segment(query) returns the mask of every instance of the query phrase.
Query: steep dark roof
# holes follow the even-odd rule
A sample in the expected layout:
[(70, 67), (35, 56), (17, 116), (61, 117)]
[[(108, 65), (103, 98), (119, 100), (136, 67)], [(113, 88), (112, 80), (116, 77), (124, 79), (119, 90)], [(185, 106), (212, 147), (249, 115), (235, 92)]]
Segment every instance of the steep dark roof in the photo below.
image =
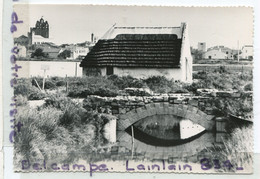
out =
[(29, 38), (23, 35), (20, 36), (16, 38), (14, 38), (14, 43), (16, 43), (24, 46), (28, 45), (29, 39)]
[(96, 44), (83, 60), (80, 65), (82, 67), (105, 67), (109, 66), (118, 67), (128, 67), (165, 68), (178, 68), (180, 63), (180, 55), (182, 39), (177, 39), (177, 35), (173, 34), (119, 34), (113, 39), (103, 40), (99, 40)]

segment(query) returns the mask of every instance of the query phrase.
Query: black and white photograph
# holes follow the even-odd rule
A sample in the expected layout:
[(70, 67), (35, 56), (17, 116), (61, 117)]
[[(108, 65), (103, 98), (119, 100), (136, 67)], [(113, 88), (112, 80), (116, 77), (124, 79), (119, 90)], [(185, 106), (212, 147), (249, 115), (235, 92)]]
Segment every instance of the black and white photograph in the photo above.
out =
[(14, 128), (9, 137), (14, 146), (14, 169), (18, 172), (31, 172), (54, 171), (123, 172), (235, 173), (252, 173), (253, 169), (253, 53), (253, 7), (195, 7), (139, 6), (35, 4), (15, 4), (12, 18), (17, 22), (16, 27), (12, 27), (14, 51), (13, 61), (15, 61), (18, 73), (13, 74), (14, 100), (16, 104), (14, 119)]

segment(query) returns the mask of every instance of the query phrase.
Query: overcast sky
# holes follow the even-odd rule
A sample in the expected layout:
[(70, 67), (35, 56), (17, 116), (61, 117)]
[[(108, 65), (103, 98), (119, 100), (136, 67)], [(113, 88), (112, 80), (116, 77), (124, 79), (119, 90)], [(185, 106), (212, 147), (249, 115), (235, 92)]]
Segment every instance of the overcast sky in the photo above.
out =
[(253, 44), (253, 12), (252, 8), (241, 7), (223, 8), (203, 8), (163, 7), (111, 6), (66, 5), (30, 5), (16, 5), (14, 9), (17, 13), (20, 19), (26, 23), (18, 25), (18, 30), (15, 34), (15, 36), (26, 35), (26, 37), (30, 27), (34, 27), (37, 20), (38, 20), (42, 17), (49, 22), (50, 28), (50, 36), (52, 39), (53, 43), (59, 44), (66, 43), (75, 43), (79, 42), (90, 41), (91, 32), (95, 34), (95, 36), (102, 37), (107, 30), (115, 23), (119, 26), (180, 26), (181, 22), (186, 22), (189, 27), (189, 34), (191, 46), (197, 47), (198, 42), (207, 42), (207, 48), (217, 45), (223, 45), (232, 48), (237, 48), (238, 44), (238, 40), (240, 46)]

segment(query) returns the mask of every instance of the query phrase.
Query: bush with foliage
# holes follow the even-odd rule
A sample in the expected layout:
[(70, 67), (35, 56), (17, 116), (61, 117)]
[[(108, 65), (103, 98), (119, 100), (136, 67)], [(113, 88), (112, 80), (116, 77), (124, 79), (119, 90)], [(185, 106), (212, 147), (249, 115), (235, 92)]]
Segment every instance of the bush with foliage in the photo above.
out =
[(46, 94), (42, 92), (42, 91), (37, 88), (33, 86), (32, 85), (32, 90), (29, 94), (28, 96), (28, 100), (41, 100), (45, 98), (46, 96)]
[(43, 49), (39, 48), (38, 48), (31, 54), (31, 58), (37, 57), (38, 58), (43, 57), (47, 58), (49, 55), (49, 54), (44, 52)]
[(56, 108), (60, 110), (65, 110), (67, 107), (75, 104), (72, 100), (72, 99), (67, 97), (63, 94), (52, 94), (54, 95), (50, 95), (45, 99), (45, 103), (44, 105), (45, 107), (49, 107)]
[(37, 88), (38, 87), (33, 86), (30, 79), (26, 79), (22, 78), (17, 80), (17, 84), (14, 87), (14, 96), (21, 95), (28, 98), (28, 100), (38, 100), (42, 99), (46, 97), (45, 93), (44, 93)]
[(250, 83), (246, 85), (245, 84), (244, 89), (246, 91), (253, 91), (253, 85), (254, 84)]
[[(48, 79), (49, 78), (45, 79), (45, 82), (44, 89), (55, 89), (56, 87), (55, 79), (54, 81), (52, 78)], [(43, 86), (43, 78), (36, 77), (32, 79), (32, 85), (36, 87), (38, 87), (39, 84), (40, 88), (44, 87)], [(38, 85), (36, 84), (38, 83)], [(36, 82), (37, 80), (37, 83)]]
[(28, 100), (26, 96), (21, 95), (17, 95), (19, 96), (16, 96), (15, 100), (16, 98), (16, 105), (18, 106), (22, 106), (27, 105)]
[(236, 90), (241, 91), (245, 90), (244, 87), (248, 82), (252, 82), (253, 78), (252, 72), (246, 72), (248, 71), (243, 72), (239, 72), (226, 69), (227, 68), (221, 67), (223, 68), (216, 69), (212, 72), (208, 71), (207, 72), (203, 71), (197, 73), (193, 75), (193, 78), (198, 81), (194, 83), (189, 87), (187, 85), (187, 90), (195, 91), (195, 88), (206, 88), (222, 90)]
[(110, 75), (109, 77), (108, 75), (108, 80), (111, 80), (115, 86), (116, 86), (121, 90), (122, 90), (126, 88), (144, 88), (148, 86), (142, 81), (142, 80), (134, 78), (128, 75), (129, 76), (126, 76), (120, 77), (116, 75)]
[(146, 78), (148, 79), (143, 79), (143, 80), (151, 90), (157, 93), (161, 93), (178, 92), (187, 92), (187, 90), (183, 88), (183, 84), (180, 82), (175, 81), (167, 79), (166, 77), (162, 76), (154, 76), (150, 77)]
[(31, 79), (30, 81), (30, 79), (20, 78), (22, 79), (17, 79), (17, 83), (14, 87), (14, 95), (17, 95), (28, 96), (28, 95), (32, 89)]
[(237, 128), (232, 132), (230, 137), (226, 140), (225, 138), (223, 141), (224, 145), (220, 145), (209, 148), (205, 149), (207, 150), (209, 154), (208, 158), (215, 159), (217, 158), (220, 161), (225, 161), (229, 160), (233, 165), (230, 169), (226, 167), (216, 170), (219, 172), (227, 171), (228, 172), (236, 171), (236, 167), (240, 167), (243, 166), (244, 170), (251, 169), (253, 164), (253, 141), (254, 143), (253, 136), (253, 128), (251, 127), (245, 127), (241, 128)]
[(66, 82), (62, 80), (57, 82), (56, 83), (57, 88), (58, 87), (67, 85), (66, 84)]
[(65, 50), (59, 54), (58, 57), (61, 58), (65, 59), (71, 57), (71, 51), (69, 50)]
[(15, 140), (15, 157), (17, 162), (27, 159), (31, 161), (38, 160), (51, 160), (55, 157), (56, 162), (73, 162), (79, 158), (84, 159), (88, 159), (90, 158), (89, 154), (97, 151), (98, 148), (107, 143), (107, 141), (104, 137), (104, 133), (103, 128), (109, 120), (108, 116), (92, 112), (89, 112), (64, 95), (52, 95), (46, 100), (46, 104), (40, 108), (36, 109), (29, 108), (28, 106), (18, 106), (18, 113), (16, 117), (16, 122), (20, 121), (23, 125), (21, 132), (17, 133)]
[(228, 98), (222, 97), (214, 98), (210, 99), (212, 106), (222, 112), (221, 115), (225, 115), (227, 116), (230, 114), (232, 114), (236, 116), (240, 116), (244, 117), (245, 116), (253, 111), (253, 103), (252, 99), (247, 97), (246, 95), (241, 92), (241, 97), (239, 98)]
[(106, 77), (98, 76), (95, 77), (93, 76), (89, 77), (77, 78), (68, 78), (69, 82), (69, 92), (68, 96), (73, 97), (86, 97), (90, 95), (94, 95), (107, 96), (109, 97), (117, 95), (119, 90), (117, 86), (114, 85), (112, 81), (107, 79)]

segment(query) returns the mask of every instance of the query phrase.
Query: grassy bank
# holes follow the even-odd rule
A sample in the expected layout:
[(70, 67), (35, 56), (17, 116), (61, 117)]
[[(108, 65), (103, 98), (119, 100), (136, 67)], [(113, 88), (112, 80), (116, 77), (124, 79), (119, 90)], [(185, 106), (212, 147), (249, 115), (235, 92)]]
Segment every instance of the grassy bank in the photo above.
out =
[(17, 133), (15, 140), (15, 161), (19, 163), (22, 160), (28, 160), (32, 161), (45, 159), (50, 161), (54, 159), (61, 162), (73, 162), (80, 158), (89, 159), (90, 155), (89, 154), (96, 151), (101, 147), (108, 144), (108, 142), (103, 135), (103, 126), (110, 120), (109, 115), (105, 115), (89, 112), (83, 108), (78, 104), (75, 103), (65, 96), (54, 95), (46, 100), (45, 105), (39, 108), (33, 109), (28, 106), (25, 99), (20, 96), (17, 102), (21, 105), (17, 108), (18, 112), (16, 118), (16, 122), (21, 122), (23, 125), (21, 132)]
[[(236, 171), (236, 167), (243, 167), (245, 171), (247, 169), (251, 169), (251, 168), (253, 164), (253, 147), (254, 143), (253, 134), (253, 130), (252, 126), (249, 127), (237, 128), (231, 133), (230, 138), (226, 139), (223, 139), (224, 146), (217, 146), (206, 149), (210, 156), (207, 157), (211, 159), (210, 164), (210, 165), (214, 166), (214, 159), (221, 161), (221, 168), (216, 171), (223, 172), (229, 172)], [(232, 166), (228, 163), (223, 168), (223, 162), (225, 161), (229, 161)]]
[[(21, 122), (23, 125), (21, 132), (18, 133), (15, 139), (15, 161), (19, 162), (26, 159), (30, 161), (40, 159), (50, 160), (55, 159), (61, 162), (73, 162), (80, 158), (90, 160), (91, 156), (89, 153), (98, 152), (100, 148), (110, 145), (103, 134), (104, 126), (112, 117), (95, 111), (89, 111), (80, 104), (73, 101), (72, 98), (86, 98), (90, 95), (108, 96), (126, 95), (125, 88), (147, 88), (156, 93), (184, 93), (188, 92), (197, 94), (197, 89), (202, 88), (209, 88), (223, 90), (236, 90), (242, 94), (242, 98), (232, 99), (227, 98), (217, 99), (213, 99), (214, 107), (227, 114), (232, 113), (237, 115), (252, 111), (252, 101), (248, 100), (243, 96), (244, 92), (252, 90), (252, 73), (248, 72), (243, 73), (221, 69), (210, 72), (202, 71), (194, 75), (194, 81), (191, 85), (180, 82), (167, 79), (161, 76), (155, 76), (144, 79), (137, 79), (130, 76), (120, 77), (114, 75), (105, 77), (101, 76), (66, 78), (54, 77), (46, 79), (45, 90), (40, 90), (44, 79), (40, 78), (18, 79), (17, 84), (14, 89), (14, 93), (17, 97), (18, 113), (16, 117), (16, 122)], [(210, 149), (213, 153), (217, 151), (221, 153), (221, 157), (226, 158), (230, 157), (235, 159), (235, 155), (240, 155), (239, 152), (249, 145), (246, 141), (253, 142), (245, 138), (250, 131), (245, 131), (248, 129), (240, 129), (234, 132), (232, 138), (224, 144), (226, 148), (220, 148)], [(38, 100), (43, 98), (46, 102), (43, 106), (35, 108), (30, 108), (26, 100)], [(250, 162), (251, 159), (248, 153), (244, 153), (241, 160), (247, 160)], [(238, 146), (234, 149), (231, 147)]]

